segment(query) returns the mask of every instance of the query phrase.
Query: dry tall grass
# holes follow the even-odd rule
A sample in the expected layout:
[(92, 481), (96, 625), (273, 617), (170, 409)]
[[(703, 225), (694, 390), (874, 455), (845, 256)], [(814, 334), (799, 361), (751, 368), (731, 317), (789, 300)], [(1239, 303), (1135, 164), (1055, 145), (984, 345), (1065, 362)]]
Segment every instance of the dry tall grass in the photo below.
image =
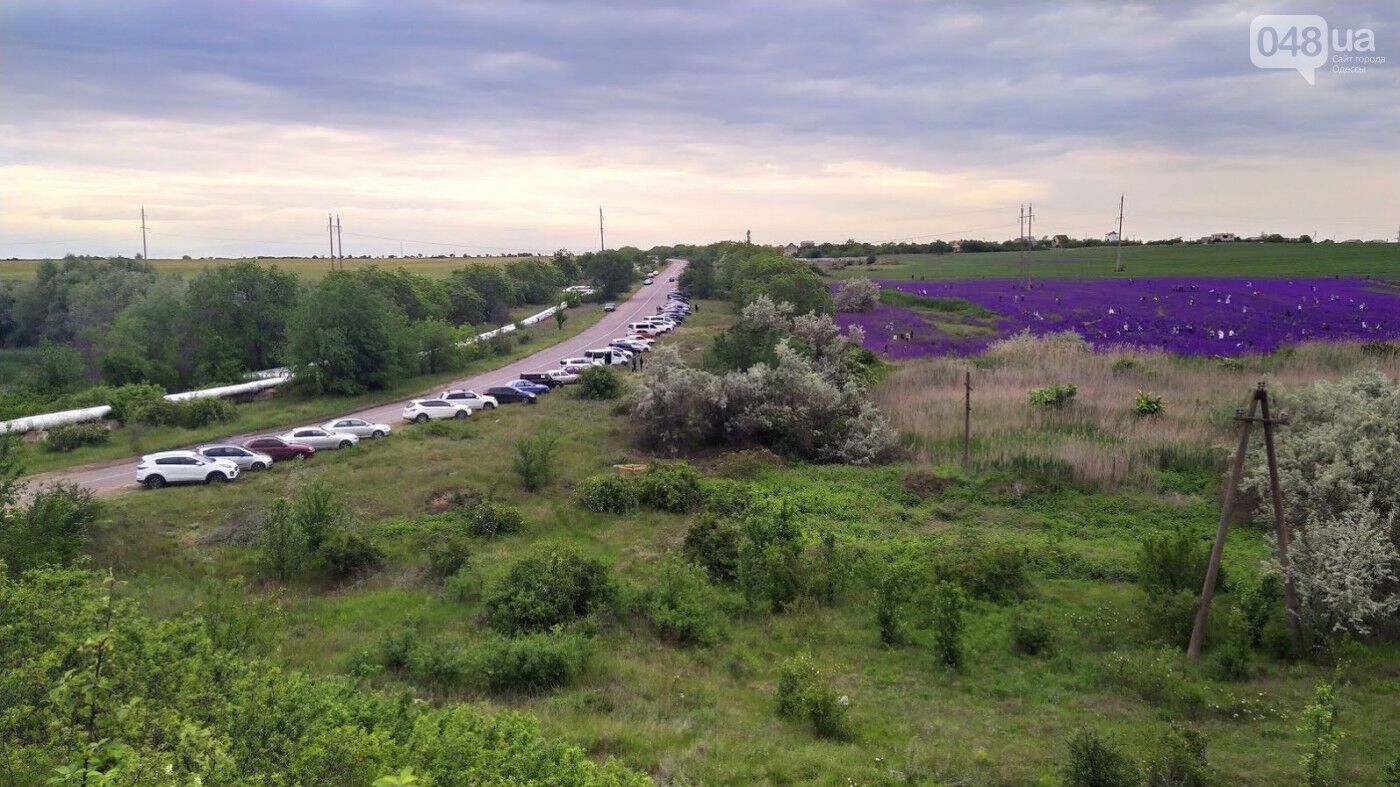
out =
[[(1066, 473), (1078, 481), (1109, 487), (1155, 484), (1156, 470), (1165, 467), (1189, 468), (1220, 460), (1234, 445), (1236, 432), (1231, 417), (1261, 379), (1268, 382), (1271, 391), (1282, 392), (1318, 379), (1334, 379), (1362, 369), (1376, 368), (1393, 377), (1400, 376), (1400, 357), (1364, 352), (1359, 344), (1309, 344), (1269, 356), (1234, 359), (1187, 358), (1126, 348), (1119, 352), (1097, 352), (1072, 341), (1019, 337), (999, 343), (977, 358), (939, 358), (907, 363), (875, 390), (877, 401), (899, 431), (912, 436), (916, 454), (933, 463), (957, 463), (961, 458), (964, 371), (972, 369), (972, 459), (975, 466), (1040, 468)], [(1061, 411), (1046, 412), (1027, 403), (1027, 390), (1054, 383), (1071, 383), (1079, 387), (1075, 400)], [(1165, 398), (1165, 413), (1156, 417), (1138, 417), (1132, 408), (1139, 389)]]

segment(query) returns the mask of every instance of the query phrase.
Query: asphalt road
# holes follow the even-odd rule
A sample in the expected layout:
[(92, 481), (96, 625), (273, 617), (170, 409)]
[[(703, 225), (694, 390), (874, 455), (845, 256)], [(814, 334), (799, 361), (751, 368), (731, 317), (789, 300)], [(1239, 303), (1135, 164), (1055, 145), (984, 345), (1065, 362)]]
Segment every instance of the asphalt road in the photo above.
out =
[[(518, 378), (523, 373), (558, 368), (560, 359), (579, 356), (587, 349), (605, 347), (611, 341), (626, 334), (626, 324), (656, 313), (674, 286), (667, 280), (678, 275), (686, 263), (681, 260), (668, 260), (666, 268), (658, 273), (655, 284), (642, 287), (636, 295), (620, 303), (616, 311), (605, 315), (599, 322), (575, 336), (499, 368), (432, 389), (463, 388), (480, 389)], [(39, 486), (57, 482), (76, 484), (98, 495), (107, 495), (140, 488), (134, 480), (139, 457), (132, 458), (63, 469), (26, 478), (30, 492)], [(390, 424), (397, 428), (410, 426), (401, 419), (405, 400), (347, 413), (337, 417), (357, 417), (373, 422)], [(240, 442), (251, 437), (251, 433), (231, 436), (222, 440), (207, 440), (199, 444), (231, 441)], [(256, 434), (276, 433), (307, 425), (301, 423), (288, 423), (284, 427), (262, 431)]]

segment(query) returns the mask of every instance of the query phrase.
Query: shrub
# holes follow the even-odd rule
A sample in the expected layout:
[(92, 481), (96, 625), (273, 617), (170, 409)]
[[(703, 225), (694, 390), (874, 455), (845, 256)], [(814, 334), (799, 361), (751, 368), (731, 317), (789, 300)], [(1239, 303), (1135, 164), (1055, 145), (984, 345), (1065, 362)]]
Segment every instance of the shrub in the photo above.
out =
[(1208, 667), (1209, 673), (1214, 679), (1222, 681), (1238, 681), (1247, 680), (1251, 675), (1250, 654), (1245, 633), (1232, 635), (1223, 643), (1211, 651)]
[(1361, 343), (1359, 349), (1362, 355), (1373, 358), (1380, 358), (1385, 359), (1394, 358), (1400, 355), (1400, 347), (1394, 343), (1390, 342), (1375, 340), (1369, 340)]
[(1068, 742), (1069, 759), (1063, 771), (1064, 781), (1068, 787), (1139, 787), (1141, 776), (1135, 763), (1110, 739), (1101, 736), (1092, 730), (1080, 729)]
[(711, 645), (723, 638), (725, 621), (723, 593), (708, 582), (705, 571), (700, 567), (672, 558), (662, 561), (659, 575), (655, 583), (644, 592), (642, 598), (646, 614), (657, 634), (664, 639), (684, 645)]
[(880, 286), (869, 279), (859, 278), (850, 280), (835, 293), (834, 300), (837, 311), (854, 313), (871, 311), (877, 307), (880, 301)]
[(377, 644), (378, 658), (385, 667), (392, 669), (402, 669), (408, 667), (420, 635), (411, 628), (404, 627), (386, 631), (380, 637)]
[(828, 680), (806, 654), (787, 660), (780, 666), (777, 690), (777, 713), (781, 718), (809, 723), (818, 736), (835, 739), (845, 738), (849, 733), (846, 718), (849, 701), (845, 696), (838, 696)]
[(346, 528), (339, 528), (332, 531), (323, 541), (319, 550), (319, 555), (334, 578), (343, 579), (382, 567), (385, 557), (383, 550), (363, 535)]
[(1188, 678), (1179, 668), (1176, 653), (1167, 649), (1133, 653), (1114, 653), (1105, 666), (1105, 676), (1110, 682), (1129, 690), (1145, 701), (1189, 717), (1197, 715), (1206, 708), (1205, 692), (1199, 683)]
[(80, 554), (90, 528), (100, 510), (99, 502), (87, 490), (71, 484), (55, 484), (39, 489), (23, 508), (6, 510), (0, 507), (0, 562), (15, 574), (43, 567), (61, 567), (71, 564)]
[(738, 516), (747, 512), (753, 504), (754, 496), (749, 484), (727, 479), (705, 479), (703, 483), (704, 497), (704, 508), (709, 513), (720, 516)]
[(558, 439), (550, 435), (536, 435), (538, 436), (520, 438), (516, 443), (516, 456), (513, 462), (513, 469), (521, 481), (523, 487), (528, 491), (537, 491), (548, 485), (554, 477), (553, 458)]
[(1010, 626), (1011, 651), (1020, 655), (1033, 656), (1046, 655), (1053, 651), (1055, 636), (1050, 620), (1042, 613), (1019, 609), (1012, 618)]
[(257, 538), (258, 563), (263, 572), (281, 581), (288, 581), (302, 573), (305, 568), (311, 552), (305, 533), (294, 516), (290, 502), (284, 498), (274, 501), (263, 522)]
[(104, 399), (112, 409), (110, 414), (113, 419), (123, 424), (135, 422), (141, 410), (147, 403), (161, 399), (167, 392), (159, 386), (148, 384), (128, 384), (104, 390)]
[(492, 638), (477, 647), (472, 658), (477, 673), (489, 690), (533, 693), (545, 691), (570, 683), (586, 668), (593, 649), (591, 641), (577, 632), (540, 632), (513, 638)]
[(604, 473), (585, 479), (575, 488), (575, 499), (580, 506), (588, 510), (602, 513), (625, 514), (634, 513), (640, 509), (641, 495), (640, 484), (636, 479), (612, 473)]
[(105, 425), (99, 422), (92, 422), (57, 426), (48, 430), (43, 445), (45, 451), (59, 453), (71, 451), (82, 446), (104, 444), (110, 442), (110, 432)]
[(1120, 356), (1115, 361), (1111, 368), (1113, 375), (1121, 375), (1142, 368), (1141, 364), (1135, 359), (1129, 356)]
[(1028, 393), (1028, 400), (1031, 405), (1045, 409), (1061, 409), (1075, 398), (1077, 391), (1077, 386), (1073, 384), (1056, 384), (1030, 389)]
[(928, 600), (934, 639), (934, 650), (939, 660), (948, 667), (957, 668), (963, 664), (963, 612), (965, 604), (965, 596), (961, 588), (949, 582), (938, 582), (932, 587)]
[(518, 560), (497, 583), (486, 600), (485, 607), (489, 623), (498, 632), (509, 635), (540, 631), (586, 617), (613, 599), (614, 593), (607, 566), (598, 560), (584, 557), (568, 549), (537, 552)]
[(1028, 571), (1029, 555), (1024, 547), (1002, 542), (987, 543), (973, 541), (959, 546), (952, 555), (935, 561), (935, 576), (957, 584), (973, 598), (1003, 603), (1028, 597), (1032, 591)]
[(1400, 787), (1400, 750), (1385, 766), (1382, 774), (1384, 787)]
[(1138, 390), (1132, 410), (1137, 417), (1152, 417), (1161, 415), (1164, 411), (1164, 399), (1160, 396), (1146, 391)]
[(427, 555), (430, 575), (438, 580), (446, 580), (468, 566), (473, 552), (471, 544), (467, 539), (452, 533), (433, 533), (424, 548)]
[(468, 508), (463, 515), (468, 532), (475, 536), (488, 537), (500, 534), (517, 532), (522, 529), (524, 522), (522, 514), (515, 508), (488, 500), (481, 500)]
[(955, 479), (940, 474), (930, 469), (924, 468), (916, 468), (905, 473), (901, 479), (901, 484), (905, 490), (915, 497), (922, 500), (937, 496), (946, 489), (956, 483)]
[(752, 512), (744, 518), (738, 556), (737, 580), (749, 605), (754, 608), (764, 608), (775, 612), (783, 610), (796, 600), (802, 592), (804, 575), (802, 563), (800, 532), (791, 509), (769, 506)]
[(620, 375), (609, 366), (591, 366), (580, 373), (577, 390), (578, 397), (594, 400), (610, 400), (620, 398), (622, 391), (622, 381)]
[(236, 416), (236, 406), (223, 398), (206, 398), (178, 401), (173, 401), (160, 397), (141, 401), (132, 408), (132, 415), (138, 423), (155, 426), (176, 426), (184, 428), (200, 428), (214, 423), (233, 420)]
[(640, 493), (642, 502), (664, 511), (676, 513), (687, 513), (701, 506), (704, 500), (700, 474), (686, 462), (653, 462), (640, 479)]
[(732, 519), (705, 514), (693, 520), (688, 528), (684, 539), (683, 552), (688, 559), (705, 569), (711, 580), (718, 582), (733, 582), (737, 580), (741, 529)]
[[(1210, 546), (1182, 526), (1170, 531), (1146, 534), (1140, 543), (1135, 562), (1139, 584), (1150, 594), (1181, 591), (1199, 592), (1203, 582), (1209, 560)], [(1217, 575), (1217, 588), (1220, 583)]]
[(1198, 607), (1197, 595), (1190, 591), (1182, 590), (1171, 592), (1164, 590), (1146, 590), (1143, 597), (1142, 619), (1146, 627), (1148, 636), (1177, 647), (1183, 647), (1189, 641)]
[(1341, 740), (1345, 735), (1337, 726), (1338, 703), (1335, 683), (1321, 680), (1316, 686), (1313, 700), (1303, 709), (1297, 732), (1304, 737), (1306, 749), (1300, 763), (1303, 769), (1304, 783), (1310, 787), (1324, 787), (1331, 784), (1331, 774), (1334, 769)]
[(1191, 727), (1175, 724), (1157, 741), (1156, 747), (1146, 763), (1144, 787), (1208, 787), (1218, 782), (1206, 759), (1207, 741), (1203, 734)]
[(889, 646), (900, 646), (908, 643), (904, 617), (906, 607), (914, 590), (914, 569), (908, 562), (896, 556), (884, 559), (879, 559), (875, 567), (875, 576), (872, 585), (872, 605), (882, 644)]

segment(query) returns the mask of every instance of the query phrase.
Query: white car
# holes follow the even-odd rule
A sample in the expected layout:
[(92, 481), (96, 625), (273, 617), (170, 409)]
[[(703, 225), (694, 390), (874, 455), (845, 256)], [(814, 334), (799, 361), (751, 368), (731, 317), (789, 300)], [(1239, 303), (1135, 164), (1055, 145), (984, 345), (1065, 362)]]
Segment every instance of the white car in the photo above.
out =
[(239, 445), (229, 444), (214, 444), (196, 448), (195, 452), (207, 458), (226, 460), (234, 463), (241, 470), (261, 471), (270, 468), (275, 460), (267, 454), (251, 450)]
[(650, 286), (654, 283), (652, 278), (648, 278), (644, 280), (644, 285)]
[(569, 358), (561, 359), (560, 364), (561, 368), (566, 371), (575, 374), (579, 373), (591, 366), (598, 365), (603, 365), (603, 361), (584, 357)]
[(349, 433), (362, 438), (383, 438), (392, 432), (391, 427), (387, 424), (369, 422), (363, 419), (350, 417), (328, 421), (320, 427), (325, 430), (335, 432)]
[(494, 409), (500, 404), (494, 396), (482, 395), (472, 390), (459, 389), (444, 391), (435, 398), (458, 404), (464, 404), (471, 410), (484, 409), (489, 410)]
[(343, 448), (349, 448), (357, 444), (360, 438), (356, 435), (348, 432), (331, 431), (321, 427), (309, 426), (291, 430), (280, 435), (283, 440), (308, 445), (318, 450)]
[(556, 369), (543, 372), (547, 375), (565, 385), (578, 383), (579, 379), (579, 375), (575, 373), (571, 373), (564, 369)]
[(471, 407), (463, 402), (451, 402), (441, 399), (411, 400), (406, 406), (403, 412), (403, 420), (419, 423), (424, 423), (430, 420), (445, 419), (463, 419), (471, 416)]
[(136, 470), (136, 481), (150, 489), (158, 489), (169, 484), (184, 483), (220, 483), (235, 480), (240, 472), (236, 463), (223, 459), (211, 459), (191, 451), (169, 451), (143, 456)]
[(612, 347), (605, 348), (589, 349), (584, 352), (585, 357), (605, 364), (616, 365), (625, 365), (631, 361), (632, 353), (623, 349)]
[(627, 339), (616, 339), (610, 343), (610, 346), (628, 351), (629, 353), (636, 354), (651, 350), (648, 346), (639, 342)]

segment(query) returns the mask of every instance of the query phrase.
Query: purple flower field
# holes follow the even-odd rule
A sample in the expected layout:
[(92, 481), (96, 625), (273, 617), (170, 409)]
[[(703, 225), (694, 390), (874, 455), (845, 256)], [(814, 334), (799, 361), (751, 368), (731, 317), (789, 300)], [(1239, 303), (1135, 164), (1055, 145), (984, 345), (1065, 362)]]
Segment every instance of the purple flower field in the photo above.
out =
[[(995, 341), (1028, 329), (1034, 335), (1073, 330), (1097, 348), (1127, 345), (1185, 355), (1234, 355), (1266, 353), (1285, 345), (1311, 341), (1362, 341), (1400, 338), (1400, 292), (1370, 280), (1354, 278), (1250, 279), (1155, 278), (1151, 279), (1033, 281), (1031, 290), (1018, 280), (880, 281), (879, 286), (926, 298), (960, 298), (998, 313), (999, 318), (981, 318), (943, 314), (883, 304), (870, 313), (836, 315), (841, 326), (858, 324), (866, 331), (865, 346), (888, 357), (905, 358), (980, 352)], [(940, 328), (925, 318), (935, 316), (944, 324)]]

